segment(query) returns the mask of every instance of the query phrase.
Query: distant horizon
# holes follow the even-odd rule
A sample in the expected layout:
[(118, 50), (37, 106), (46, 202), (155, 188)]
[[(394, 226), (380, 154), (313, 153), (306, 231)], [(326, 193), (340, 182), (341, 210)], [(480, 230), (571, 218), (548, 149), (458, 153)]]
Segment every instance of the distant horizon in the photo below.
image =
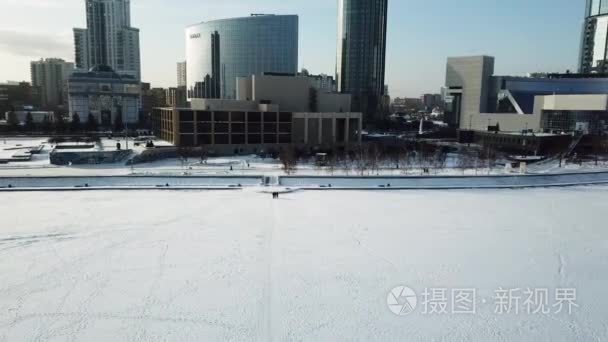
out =
[[(532, 3), (527, 0), (514, 0), (506, 4), (489, 4), (483, 0), (466, 0), (458, 4), (444, 4), (439, 1), (406, 0), (398, 2), (391, 0), (389, 6), (386, 78), (391, 98), (415, 98), (427, 93), (438, 93), (444, 82), (446, 58), (457, 56), (484, 55), (496, 57), (496, 74), (516, 76), (539, 72), (576, 72), (585, 0), (538, 0)], [(152, 87), (176, 87), (176, 64), (185, 60), (184, 34), (186, 27), (202, 22), (249, 16), (253, 13), (283, 15), (297, 15), (300, 19), (300, 62), (298, 70), (305, 68), (312, 74), (335, 74), (337, 14), (336, 2), (324, 0), (311, 0), (304, 3), (293, 1), (265, 0), (263, 5), (245, 0), (227, 0), (219, 4), (211, 1), (179, 0), (131, 0), (132, 26), (141, 29), (142, 82), (151, 83)], [(30, 81), (30, 62), (44, 58), (61, 58), (70, 62), (74, 60), (72, 29), (86, 27), (84, 0), (58, 0), (48, 3), (37, 0), (8, 0), (0, 16), (0, 59), (4, 62), (0, 67), (0, 84), (9, 81)], [(544, 17), (560, 20), (538, 20)]]

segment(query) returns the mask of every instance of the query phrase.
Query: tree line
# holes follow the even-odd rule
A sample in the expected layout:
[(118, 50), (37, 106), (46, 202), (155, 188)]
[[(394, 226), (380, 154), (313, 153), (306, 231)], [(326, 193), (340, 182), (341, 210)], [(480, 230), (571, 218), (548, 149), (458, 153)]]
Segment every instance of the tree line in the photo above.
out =
[[(40, 123), (35, 121), (31, 112), (27, 112), (24, 123), (20, 121), (15, 111), (9, 111), (6, 115), (6, 122), (8, 131), (17, 132), (49, 132), (66, 133), (93, 132), (97, 131), (101, 128), (110, 128), (110, 127), (102, 127), (101, 125), (93, 114), (89, 114), (84, 122), (77, 112), (72, 115), (71, 120), (67, 120), (64, 116), (59, 113), (54, 113), (52, 117), (45, 115)], [(111, 127), (114, 131), (122, 131), (125, 127), (121, 115), (117, 115)]]

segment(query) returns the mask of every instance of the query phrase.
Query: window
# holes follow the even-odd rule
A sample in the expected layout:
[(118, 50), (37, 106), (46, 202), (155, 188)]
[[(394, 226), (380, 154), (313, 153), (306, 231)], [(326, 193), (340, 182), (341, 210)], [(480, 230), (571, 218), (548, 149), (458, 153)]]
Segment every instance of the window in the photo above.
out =
[(248, 121), (251, 122), (261, 122), (261, 113), (257, 112), (251, 112), (249, 113), (248, 114)]
[(194, 120), (194, 116), (193, 111), (181, 111), (180, 114), (180, 121), (184, 122), (185, 121), (192, 121)]
[(245, 113), (243, 112), (232, 112), (232, 114), (231, 121), (236, 122), (244, 122), (245, 120)]
[(181, 122), (179, 128), (180, 126), (180, 132), (183, 133), (194, 133), (194, 125), (193, 123), (189, 123)]
[(261, 135), (259, 134), (249, 134), (248, 137), (248, 143), (251, 144), (260, 144), (261, 142)]
[(212, 121), (211, 116), (211, 112), (204, 111), (201, 111), (197, 112), (197, 120), (200, 121)]
[(243, 134), (233, 134), (232, 137), (232, 144), (245, 144), (245, 135)]
[(264, 122), (276, 122), (277, 120), (277, 114), (279, 113), (270, 112), (266, 112), (268, 113), (264, 113)]
[(215, 122), (228, 122), (229, 120), (229, 113), (227, 112), (215, 112), (215, 114), (214, 118)]
[[(593, 16), (598, 15), (600, 12), (600, 1), (602, 0), (589, 0), (591, 1), (590, 8), (590, 15)], [(607, 0), (603, 0), (605, 1)]]
[(212, 135), (208, 134), (199, 134), (198, 137), (198, 145), (211, 145), (212, 143)]
[(243, 123), (232, 123), (232, 125), (231, 129), (233, 133), (245, 133), (245, 124)]
[(200, 121), (197, 125), (197, 132), (200, 133), (211, 133), (212, 131), (212, 124), (210, 123), (200, 123)]
[(227, 134), (215, 134), (215, 144), (229, 144), (229, 135)]

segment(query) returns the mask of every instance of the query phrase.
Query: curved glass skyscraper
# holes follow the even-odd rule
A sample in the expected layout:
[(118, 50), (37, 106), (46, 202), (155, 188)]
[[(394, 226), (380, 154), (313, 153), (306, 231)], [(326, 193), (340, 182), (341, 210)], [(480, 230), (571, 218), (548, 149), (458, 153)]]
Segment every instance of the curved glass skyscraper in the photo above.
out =
[(585, 22), (583, 28), (580, 56), (579, 71), (582, 73), (608, 73), (608, 56), (607, 52), (608, 44), (608, 0), (587, 0), (585, 12)]
[(187, 79), (188, 89), (188, 98), (213, 98), (236, 99), (236, 78), (265, 73), (281, 73), (296, 74), (298, 65), (298, 17), (294, 15), (253, 15), (251, 17), (217, 20), (205, 22), (191, 26), (186, 29)]
[(337, 70), (336, 69), (338, 91), (352, 94), (352, 110), (365, 113), (368, 120), (376, 112), (379, 107), (384, 92), (386, 40), (387, 16), (387, 0), (339, 0), (339, 12)]

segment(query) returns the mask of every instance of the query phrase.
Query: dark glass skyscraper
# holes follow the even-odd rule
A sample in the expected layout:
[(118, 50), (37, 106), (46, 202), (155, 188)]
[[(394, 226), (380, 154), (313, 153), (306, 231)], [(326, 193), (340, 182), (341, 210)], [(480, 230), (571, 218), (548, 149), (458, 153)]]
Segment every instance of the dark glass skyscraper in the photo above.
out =
[(608, 73), (608, 56), (607, 52), (608, 44), (608, 0), (587, 0), (585, 11), (585, 19), (582, 36), (579, 67), (579, 71), (583, 73)]
[(365, 114), (366, 119), (370, 119), (379, 109), (384, 91), (387, 15), (387, 0), (339, 0), (339, 16), (337, 66), (336, 72), (338, 92), (352, 94), (352, 111), (359, 111)]

